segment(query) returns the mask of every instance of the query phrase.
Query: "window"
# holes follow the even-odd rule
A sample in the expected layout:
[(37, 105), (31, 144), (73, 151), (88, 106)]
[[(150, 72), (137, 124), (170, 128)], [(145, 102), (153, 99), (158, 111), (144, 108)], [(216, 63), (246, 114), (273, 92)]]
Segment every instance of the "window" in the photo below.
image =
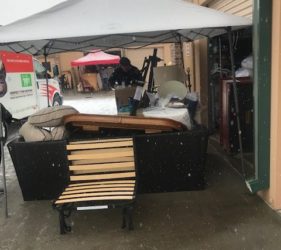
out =
[(46, 77), (46, 70), (41, 64), (39, 61), (34, 60), (33, 62), (35, 70), (35, 72), (37, 79), (45, 79)]

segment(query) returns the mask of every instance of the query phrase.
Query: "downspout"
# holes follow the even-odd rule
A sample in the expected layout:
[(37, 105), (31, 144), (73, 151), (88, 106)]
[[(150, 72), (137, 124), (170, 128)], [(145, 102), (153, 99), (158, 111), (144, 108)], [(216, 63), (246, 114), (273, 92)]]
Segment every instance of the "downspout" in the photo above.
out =
[(246, 181), (247, 186), (251, 192), (256, 193), (257, 191), (269, 188), (270, 160), (270, 110), (271, 68), (271, 35), (272, 13), (272, 0), (265, 1), (259, 0), (254, 0), (253, 31), (254, 73), (254, 132), (255, 174), (254, 178)]

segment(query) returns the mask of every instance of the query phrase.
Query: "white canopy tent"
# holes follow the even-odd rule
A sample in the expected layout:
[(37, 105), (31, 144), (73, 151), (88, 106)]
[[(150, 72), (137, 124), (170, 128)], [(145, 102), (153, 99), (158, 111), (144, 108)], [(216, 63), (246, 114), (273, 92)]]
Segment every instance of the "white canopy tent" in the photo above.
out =
[(125, 48), (138, 46), (140, 47), (155, 43), (189, 41), (203, 37), (212, 37), (225, 32), (225, 27), (241, 27), (251, 25), (251, 20), (241, 17), (235, 16), (204, 7), (193, 4), (183, 0), (68, 0), (57, 5), (49, 9), (0, 28), (0, 49), (12, 50), (18, 52), (27, 52), (34, 55), (45, 54), (50, 54), (68, 51), (88, 51), (94, 48), (99, 48), (105, 50), (109, 48)]
[[(24, 52), (36, 55), (45, 55), (45, 60), (48, 54), (70, 51), (89, 51), (94, 48), (98, 48), (104, 50), (111, 48), (118, 48), (141, 47), (156, 43), (179, 42), (194, 40), (203, 37), (212, 37), (226, 32), (226, 27), (238, 28), (251, 25), (251, 20), (241, 17), (235, 16), (204, 7), (192, 4), (184, 0), (68, 0), (49, 9), (5, 26), (0, 27), (0, 50), (11, 50), (17, 52)], [(233, 57), (233, 51), (230, 51), (231, 56), (236, 108), (236, 113), (239, 114), (237, 100), (236, 81), (234, 76)], [(237, 120), (242, 167), (243, 169), (243, 156), (239, 117), (237, 114)], [(3, 180), (5, 184), (5, 166), (3, 166)], [(228, 30), (230, 45), (231, 43), (230, 28)], [(7, 202), (5, 202), (5, 210), (7, 216)], [(47, 81), (47, 92), (48, 90), (48, 79)]]

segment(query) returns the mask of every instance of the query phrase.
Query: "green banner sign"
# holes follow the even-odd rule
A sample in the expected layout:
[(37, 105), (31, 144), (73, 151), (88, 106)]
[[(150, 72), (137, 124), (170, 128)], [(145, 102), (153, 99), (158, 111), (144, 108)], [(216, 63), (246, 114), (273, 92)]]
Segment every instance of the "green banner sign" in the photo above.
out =
[(22, 87), (28, 87), (32, 86), (31, 74), (21, 74), (21, 81)]

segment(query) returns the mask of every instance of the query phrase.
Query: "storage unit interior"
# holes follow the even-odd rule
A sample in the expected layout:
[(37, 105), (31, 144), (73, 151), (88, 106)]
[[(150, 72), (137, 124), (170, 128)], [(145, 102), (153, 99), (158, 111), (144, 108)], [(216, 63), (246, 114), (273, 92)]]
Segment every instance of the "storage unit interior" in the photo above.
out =
[[(231, 66), (229, 50), (229, 43), (227, 34), (213, 38), (209, 40), (208, 56), (209, 62), (209, 119), (209, 127), (212, 132), (212, 138), (219, 142), (226, 154), (232, 155), (235, 158), (240, 159), (240, 151), (237, 124), (237, 116), (234, 99), (233, 81), (231, 75)], [(237, 92), (242, 141), (243, 155), (245, 162), (245, 171), (248, 178), (254, 174), (254, 158), (253, 154), (254, 150), (254, 143), (253, 139), (254, 129), (253, 90), (253, 78), (252, 71), (245, 70), (243, 77), (237, 77)], [(239, 30), (233, 32), (233, 45), (234, 52), (235, 70), (242, 69), (241, 62), (247, 57), (252, 55), (252, 31), (249, 27), (248, 29)]]

